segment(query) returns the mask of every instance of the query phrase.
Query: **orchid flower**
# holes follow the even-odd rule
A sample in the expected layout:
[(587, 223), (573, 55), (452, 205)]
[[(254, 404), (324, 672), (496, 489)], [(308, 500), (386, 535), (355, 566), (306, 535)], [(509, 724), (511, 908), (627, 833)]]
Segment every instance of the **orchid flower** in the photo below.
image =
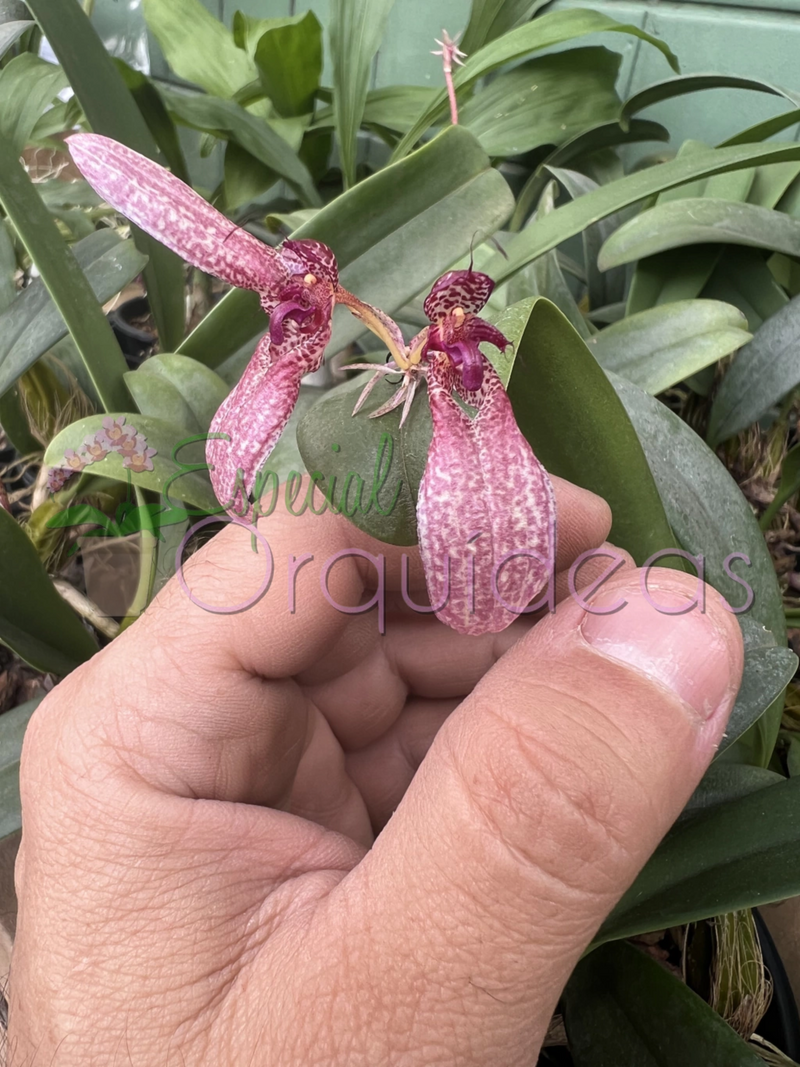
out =
[(448, 272), (435, 283), (423, 306), (431, 322), (405, 349), (376, 371), (357, 402), (357, 412), (381, 376), (403, 372), (403, 381), (394, 396), (370, 416), (378, 417), (403, 403), (402, 426), (420, 381), (425, 377), (433, 422), (433, 438), (418, 496), (417, 515), (419, 543), (429, 596), (438, 618), (461, 633), (474, 634), (501, 631), (539, 594), (553, 568), (555, 548), (555, 502), (550, 479), (516, 424), (511, 405), (497, 372), (478, 346), (485, 341), (504, 351), (510, 344), (502, 333), (478, 315), (494, 290), (493, 280), (471, 269)]

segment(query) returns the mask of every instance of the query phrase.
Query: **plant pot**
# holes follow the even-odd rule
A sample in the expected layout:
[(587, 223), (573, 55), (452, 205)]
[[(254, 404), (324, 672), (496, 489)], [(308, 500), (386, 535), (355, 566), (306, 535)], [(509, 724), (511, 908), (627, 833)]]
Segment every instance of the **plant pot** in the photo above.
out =
[(768, 928), (757, 908), (753, 912), (765, 966), (771, 975), (773, 984), (773, 996), (768, 1010), (758, 1027), (759, 1035), (769, 1041), (784, 1052), (791, 1060), (800, 1061), (800, 1017), (794, 993), (781, 957)]
[(157, 341), (157, 335), (153, 326), (149, 303), (146, 296), (141, 296), (124, 302), (108, 314), (108, 318), (129, 366), (134, 369), (140, 365)]

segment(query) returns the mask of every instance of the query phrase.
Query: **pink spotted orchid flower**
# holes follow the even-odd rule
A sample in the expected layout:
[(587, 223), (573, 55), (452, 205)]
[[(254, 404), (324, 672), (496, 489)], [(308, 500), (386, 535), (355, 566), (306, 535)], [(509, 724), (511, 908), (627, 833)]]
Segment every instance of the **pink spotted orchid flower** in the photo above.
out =
[[(256, 290), (271, 321), (241, 378), (213, 418), (206, 453), (215, 493), (226, 509), (239, 516), (251, 514), (258, 474), (282, 432), (297, 401), (302, 377), (320, 367), (331, 332), (333, 304), (343, 303), (385, 342), (391, 357), (365, 388), (354, 415), (383, 374), (401, 372), (403, 381), (394, 396), (370, 416), (375, 418), (402, 404), (404, 422), (420, 384), (425, 379), (433, 421), (433, 438), (417, 503), (420, 549), (432, 608), (443, 622), (465, 634), (496, 632), (508, 626), (540, 592), (552, 570), (555, 547), (555, 504), (550, 480), (518, 428), (501, 380), (479, 346), (486, 341), (503, 350), (507, 338), (479, 315), (494, 288), (491, 279), (476, 271), (451, 271), (436, 282), (424, 305), (431, 323), (408, 346), (393, 320), (340, 287), (334, 253), (319, 241), (286, 241), (275, 250), (234, 225), (167, 170), (106, 137), (81, 133), (68, 138), (74, 161), (95, 191), (130, 220), (197, 267), (235, 286)], [(148, 469), (149, 455), (133, 441), (126, 442), (133, 461)]]

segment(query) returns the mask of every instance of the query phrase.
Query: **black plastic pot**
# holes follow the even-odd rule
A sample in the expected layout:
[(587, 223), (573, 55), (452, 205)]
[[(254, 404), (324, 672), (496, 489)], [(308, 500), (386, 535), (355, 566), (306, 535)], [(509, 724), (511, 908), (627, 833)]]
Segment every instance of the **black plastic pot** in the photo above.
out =
[(758, 1027), (758, 1034), (772, 1043), (793, 1060), (800, 1061), (800, 1017), (794, 994), (780, 956), (766, 924), (756, 908), (753, 912), (762, 951), (764, 963), (772, 978), (773, 984), (773, 996), (769, 1009)]
[(123, 303), (109, 313), (108, 318), (129, 366), (133, 369), (138, 367), (157, 341), (157, 335), (152, 331), (142, 329), (132, 323), (147, 317), (150, 311), (149, 303), (146, 297), (136, 297)]

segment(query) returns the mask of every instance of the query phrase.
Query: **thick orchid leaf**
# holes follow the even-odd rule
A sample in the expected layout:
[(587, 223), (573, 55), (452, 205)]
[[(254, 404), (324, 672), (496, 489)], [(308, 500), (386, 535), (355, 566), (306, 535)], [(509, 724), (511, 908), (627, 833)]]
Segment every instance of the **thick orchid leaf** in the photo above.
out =
[[(343, 285), (390, 315), (419, 293), (471, 247), (476, 230), (487, 235), (499, 228), (511, 212), (513, 200), (507, 185), (468, 131), (455, 126), (397, 165), (387, 167), (326, 206), (291, 234), (294, 239), (319, 239), (335, 251)], [(179, 351), (214, 367), (266, 328), (266, 319), (255, 296), (235, 290), (226, 295), (183, 344)], [(334, 320), (334, 343), (343, 347), (362, 333), (363, 325), (343, 311)]]
[(768, 268), (763, 255), (759, 251), (743, 247), (726, 249), (703, 292), (705, 297), (726, 302), (735, 306), (745, 315), (751, 332), (755, 332), (766, 320), (786, 306), (789, 299)]
[(0, 202), (36, 265), (79, 350), (102, 402), (110, 408), (125, 399), (123, 377), (127, 366), (108, 322), (87, 279), (74, 256), (61, 237), (56, 225), (8, 143), (0, 137)]
[(506, 257), (498, 254), (487, 267), (487, 272), (499, 283), (512, 276), (528, 262), (580, 232), (587, 226), (647, 197), (698, 178), (768, 163), (800, 159), (800, 145), (773, 146), (769, 145), (757, 146), (747, 145), (733, 148), (715, 149), (655, 166), (620, 179), (560, 208), (544, 219), (515, 236), (505, 249)]
[[(68, 326), (41, 279), (36, 279), (14, 299), (12, 304), (0, 316), (0, 395), (4, 392), (46, 352), (68, 333)], [(122, 241), (113, 230), (105, 229), (93, 233), (72, 247), (72, 252), (94, 293), (97, 303), (104, 304), (141, 272), (147, 260), (131, 241)]]
[(237, 47), (231, 33), (197, 0), (144, 0), (143, 10), (148, 27), (157, 40), (172, 71), (180, 77), (202, 88), (212, 95), (230, 99), (246, 85), (258, 79), (258, 72), (254, 63), (245, 51)]
[(800, 122), (800, 108), (794, 108), (789, 111), (758, 123), (744, 130), (720, 143), (719, 147), (739, 145), (764, 141), (787, 128)]
[(374, 420), (368, 416), (392, 397), (395, 387), (385, 382), (379, 383), (357, 416), (351, 417), (356, 401), (371, 377), (369, 372), (328, 392), (300, 421), (297, 432), (297, 442), (307, 470), (320, 476), (314, 506), (320, 508), (326, 496), (355, 525), (379, 540), (391, 544), (408, 545), (417, 544), (416, 506), (419, 488), (431, 443), (432, 429), (430, 410), (423, 389), (415, 400), (405, 424), (400, 428), (400, 408)]
[(747, 198), (748, 203), (755, 204), (764, 208), (775, 208), (800, 174), (800, 163), (792, 162), (787, 162), (760, 167), (756, 170), (753, 185)]
[(665, 142), (670, 140), (669, 130), (657, 123), (637, 119), (632, 121), (628, 130), (624, 130), (617, 121), (602, 123), (574, 136), (558, 147), (539, 164), (526, 182), (517, 199), (517, 205), (509, 227), (513, 231), (518, 231), (536, 204), (543, 188), (549, 179), (552, 168), (566, 166), (576, 160), (597, 158), (595, 154), (622, 144), (649, 141)]
[(629, 316), (590, 338), (587, 342), (602, 368), (616, 372), (651, 394), (657, 394), (742, 347), (752, 338), (746, 330), (748, 322), (739, 310), (729, 305), (709, 300), (690, 300), (661, 306)]
[[(397, 133), (403, 133), (410, 129), (418, 114), (432, 99), (437, 90), (427, 86), (394, 85), (368, 91), (362, 122), (362, 126), (371, 126)], [(335, 111), (332, 105), (317, 110), (314, 115), (313, 129), (335, 127)]]
[(712, 447), (755, 422), (800, 383), (800, 298), (796, 298), (769, 318), (757, 331), (750, 344), (743, 348), (727, 371), (714, 400), (709, 418), (708, 439)]
[(280, 115), (288, 117), (309, 114), (313, 109), (314, 97), (319, 85), (323, 62), (322, 27), (314, 12), (307, 11), (267, 30), (260, 37), (255, 52), (255, 60), (264, 91)]
[[(624, 379), (614, 376), (612, 380), (641, 441), (670, 523), (684, 549), (702, 562), (704, 579), (716, 588), (737, 612), (747, 649), (786, 645), (786, 632), (781, 595), (770, 553), (746, 498), (718, 458), (690, 427), (664, 405)], [(780, 700), (758, 722), (747, 738), (751, 763), (768, 764), (777, 735), (782, 708)], [(770, 695), (766, 686), (762, 707), (766, 711)]]
[(690, 74), (672, 78), (650, 85), (637, 92), (626, 101), (620, 113), (620, 121), (624, 123), (633, 115), (650, 106), (675, 97), (704, 90), (720, 88), (738, 88), (770, 94), (783, 97), (796, 106), (800, 103), (800, 93), (782, 89), (761, 80), (720, 74)]
[(719, 806), (762, 789), (779, 784), (785, 780), (784, 775), (759, 767), (753, 767), (741, 764), (731, 764), (721, 761), (712, 763), (682, 812), (680, 819), (685, 820), (702, 810)]
[(0, 840), (21, 830), (21, 802), (19, 792), (19, 767), (24, 735), (32, 715), (44, 697), (44, 693), (0, 715)]
[(585, 343), (555, 306), (543, 298), (514, 305), (499, 318), (496, 325), (515, 345), (513, 356), (493, 360), (505, 382), (521, 430), (548, 471), (602, 495), (610, 504), (615, 521), (609, 538), (630, 552), (641, 565), (654, 553), (677, 546), (639, 440), (620, 400)]
[(800, 256), (800, 220), (794, 220), (781, 213), (753, 204), (737, 203), (717, 198), (694, 197), (660, 204), (640, 214), (623, 225), (607, 240), (598, 257), (598, 265), (601, 271), (670, 249), (699, 244), (734, 244), (779, 251), (791, 256)]
[(346, 188), (355, 185), (357, 137), (365, 106), (373, 60), (382, 42), (389, 14), (395, 0), (332, 0), (329, 27), (330, 42), (333, 67), (334, 105), (342, 171)]
[(189, 184), (190, 178), (176, 128), (153, 81), (140, 71), (136, 70), (117, 57), (115, 63), (127, 87), (138, 107), (154, 140), (173, 174), (181, 180)]
[[(30, 0), (28, 5), (55, 52), (94, 132), (111, 137), (150, 158), (159, 160), (159, 150), (135, 101), (128, 91), (118, 70), (79, 3), (55, 3), (51, 0)], [(137, 246), (149, 259), (144, 273), (148, 296), (161, 344), (166, 349), (174, 349), (183, 339), (185, 324), (184, 283), (182, 262), (157, 241), (140, 231), (134, 231)], [(123, 402), (121, 395), (113, 406)]]
[[(610, 32), (630, 34), (655, 46), (665, 55), (673, 68), (677, 70), (677, 60), (668, 47), (661, 41), (637, 27), (620, 23), (599, 12), (581, 9), (573, 9), (548, 13), (505, 34), (500, 38), (489, 43), (470, 56), (454, 76), (455, 89), (464, 91), (485, 75), (508, 63), (522, 59), (536, 51), (555, 46), (591, 33)], [(443, 89), (434, 101), (419, 117), (412, 128), (399, 144), (393, 158), (398, 159), (412, 149), (422, 135), (444, 114), (447, 104), (447, 93)]]
[(234, 102), (215, 96), (187, 93), (162, 87), (161, 94), (168, 108), (180, 121), (197, 129), (211, 132), (226, 139), (233, 139), (243, 148), (290, 184), (305, 203), (312, 206), (321, 204), (321, 200), (308, 170), (291, 145), (264, 120), (251, 114)]
[[(180, 501), (203, 512), (218, 513), (220, 508), (210, 482), (204, 451), (206, 434), (192, 434), (166, 420), (133, 413), (123, 416), (157, 453), (152, 458), (154, 470), (138, 472), (125, 468), (122, 456), (114, 452), (85, 468), (92, 473), (134, 485), (160, 494), (164, 506), (175, 506)], [(94, 415), (72, 423), (52, 440), (45, 453), (44, 462), (48, 467), (59, 468), (66, 466), (64, 453), (69, 449), (80, 451), (85, 442), (103, 431), (104, 415)], [(104, 418), (120, 419), (119, 413)]]
[(800, 488), (800, 443), (789, 449), (784, 457), (781, 466), (781, 476), (774, 498), (761, 517), (759, 524), (762, 530), (768, 530), (772, 520), (784, 503), (797, 493)]
[(739, 909), (753, 907), (800, 894), (800, 778), (793, 778), (719, 805), (712, 806), (677, 824), (652, 856), (641, 873), (601, 928), (595, 944), (682, 924)]
[(468, 24), (459, 46), (469, 55), (487, 43), (503, 35), (520, 24), (532, 18), (540, 8), (544, 7), (550, 0), (473, 0)]
[[(782, 695), (798, 668), (798, 658), (789, 648), (773, 646), (751, 647), (746, 651), (742, 683), (723, 738), (715, 755), (717, 759), (749, 730), (755, 727), (754, 734), (759, 736), (760, 730), (757, 723), (779, 697), (782, 708)], [(769, 730), (770, 724), (765, 722), (765, 728)]]
[(624, 1064), (639, 1067), (710, 1067), (713, 1063), (730, 1067), (763, 1067), (762, 1058), (708, 1004), (677, 976), (669, 972), (662, 964), (633, 945), (618, 943), (602, 946), (579, 963), (564, 993), (564, 1020), (574, 1067), (620, 1067)]
[(0, 24), (0, 59), (24, 33), (35, 25), (34, 21), (26, 20), (14, 20)]
[(31, 539), (8, 512), (0, 507), (0, 574), (14, 579), (0, 582), (0, 640), (24, 660), (38, 670), (59, 675), (67, 674), (97, 651), (96, 643), (77, 616), (56, 591), (39, 558)]
[[(15, 279), (15, 275), (17, 267), (15, 248), (8, 229), (4, 222), (0, 222), (0, 314), (4, 312), (16, 298), (17, 293)], [(4, 337), (0, 327), (0, 338)], [(0, 386), (0, 395), (4, 391)]]
[(206, 432), (214, 416), (229, 392), (227, 385), (214, 371), (190, 358), (174, 354), (159, 354), (143, 362), (138, 369), (125, 375), (126, 384), (141, 413), (178, 424), (190, 434)]
[(23, 53), (10, 61), (0, 72), (0, 136), (8, 140), (18, 156), (29, 142), (33, 130), (46, 108), (68, 84), (65, 72), (60, 68), (29, 53)]
[(531, 60), (497, 77), (461, 107), (458, 120), (477, 137), (485, 151), (491, 156), (515, 156), (546, 144), (559, 145), (586, 128), (614, 118), (620, 105), (615, 86), (622, 58), (620, 54), (601, 47), (575, 49)]

